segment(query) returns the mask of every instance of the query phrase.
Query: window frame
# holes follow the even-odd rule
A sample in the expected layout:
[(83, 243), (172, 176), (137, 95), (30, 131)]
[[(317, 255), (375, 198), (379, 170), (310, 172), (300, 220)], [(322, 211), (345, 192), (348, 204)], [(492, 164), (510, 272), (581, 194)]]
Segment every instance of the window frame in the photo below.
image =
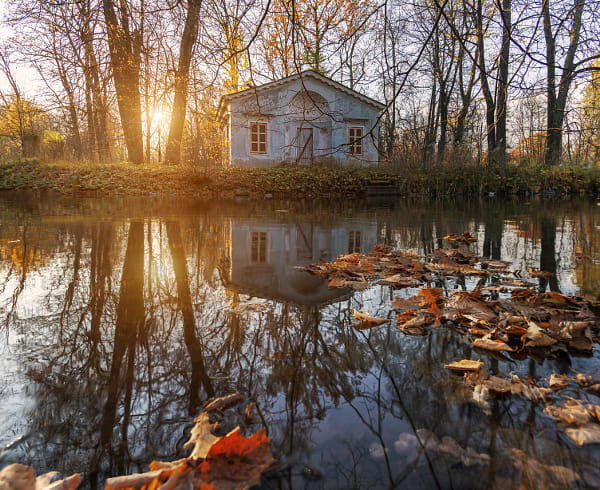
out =
[[(364, 126), (348, 126), (348, 153), (353, 156), (358, 156), (363, 155), (364, 151)], [(357, 131), (360, 134), (357, 137)]]
[(250, 240), (249, 246), (250, 250), (250, 263), (255, 264), (269, 264), (269, 236), (268, 232), (262, 231), (251, 231), (249, 236)]
[(352, 230), (348, 230), (347, 241), (348, 254), (356, 253), (360, 253), (362, 248), (362, 231), (354, 229)]
[[(268, 127), (266, 122), (258, 121), (251, 121), (249, 124), (249, 154), (268, 154)], [(261, 141), (261, 136), (264, 136), (264, 141)], [(264, 133), (260, 130), (264, 128)], [(252, 148), (256, 148), (255, 150)]]

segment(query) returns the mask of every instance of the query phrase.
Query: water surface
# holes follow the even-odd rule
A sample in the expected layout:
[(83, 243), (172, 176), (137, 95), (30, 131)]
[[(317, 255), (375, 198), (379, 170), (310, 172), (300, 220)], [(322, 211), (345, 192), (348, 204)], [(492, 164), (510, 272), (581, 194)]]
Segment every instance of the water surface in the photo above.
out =
[[(428, 336), (405, 336), (393, 322), (368, 330), (354, 329), (353, 309), (388, 317), (392, 297), (417, 293), (376, 284), (363, 292), (328, 288), (326, 281), (296, 268), (351, 252), (370, 252), (377, 243), (426, 254), (443, 245), (446, 233), (469, 231), (479, 240), (472, 247), (481, 256), (510, 261), (512, 269), (538, 268), (555, 273), (536, 287), (595, 299), (600, 293), (600, 209), (595, 202), (534, 200), (302, 202), (205, 202), (171, 199), (71, 198), (8, 193), (0, 195), (0, 449), (0, 468), (17, 461), (30, 465), (39, 473), (57, 469), (64, 475), (83, 472), (85, 488), (101, 488), (109, 476), (144, 471), (151, 460), (173, 460), (188, 455), (183, 448), (194, 419), (208, 398), (238, 392), (258, 406), (250, 420), (244, 418), (245, 403), (224, 413), (222, 432), (239, 424), (247, 435), (266, 426), (275, 458), (290, 462), (263, 480), (265, 488), (365, 488), (600, 487), (600, 446), (578, 446), (565, 436), (564, 425), (543, 414), (544, 406), (520, 396), (492, 401), (486, 410), (476, 403), (460, 377), (446, 370), (442, 364), (465, 358), (483, 360), (491, 375), (528, 377), (544, 387), (551, 373), (587, 373), (600, 380), (600, 366), (597, 340), (592, 355), (560, 351), (533, 357), (474, 352), (470, 341), (446, 326), (430, 330)], [(599, 399), (572, 383), (559, 395), (598, 405)]]

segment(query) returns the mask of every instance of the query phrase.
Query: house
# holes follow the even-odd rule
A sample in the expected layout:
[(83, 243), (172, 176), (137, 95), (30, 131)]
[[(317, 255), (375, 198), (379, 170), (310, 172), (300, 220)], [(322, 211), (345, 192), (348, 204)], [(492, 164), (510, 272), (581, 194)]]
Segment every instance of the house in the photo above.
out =
[(284, 163), (303, 165), (328, 164), (347, 166), (375, 166), (378, 162), (378, 119), (384, 105), (312, 70), (307, 70), (283, 79), (223, 96), (219, 105), (218, 116), (223, 131), (224, 165), (240, 167), (272, 167)]

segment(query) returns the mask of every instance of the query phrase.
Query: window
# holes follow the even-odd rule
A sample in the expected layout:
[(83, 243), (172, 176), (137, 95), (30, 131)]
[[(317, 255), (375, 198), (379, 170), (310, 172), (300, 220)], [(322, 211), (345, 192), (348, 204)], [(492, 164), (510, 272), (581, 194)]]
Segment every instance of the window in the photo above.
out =
[(363, 127), (348, 127), (348, 152), (353, 155), (362, 155), (363, 151)]
[(267, 263), (267, 232), (251, 232), (251, 263)]
[(348, 232), (348, 253), (357, 253), (361, 252), (361, 230), (352, 230)]
[(250, 153), (267, 154), (267, 123), (250, 122)]

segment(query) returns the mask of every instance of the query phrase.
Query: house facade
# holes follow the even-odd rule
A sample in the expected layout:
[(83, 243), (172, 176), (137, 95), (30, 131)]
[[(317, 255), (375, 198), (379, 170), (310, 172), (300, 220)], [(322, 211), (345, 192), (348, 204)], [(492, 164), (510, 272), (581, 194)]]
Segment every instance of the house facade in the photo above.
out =
[(242, 167), (272, 167), (285, 163), (301, 165), (329, 164), (345, 166), (376, 166), (378, 162), (378, 119), (384, 105), (312, 70), (308, 70), (277, 81), (224, 96), (220, 102), (218, 114), (223, 133), (224, 165)]

